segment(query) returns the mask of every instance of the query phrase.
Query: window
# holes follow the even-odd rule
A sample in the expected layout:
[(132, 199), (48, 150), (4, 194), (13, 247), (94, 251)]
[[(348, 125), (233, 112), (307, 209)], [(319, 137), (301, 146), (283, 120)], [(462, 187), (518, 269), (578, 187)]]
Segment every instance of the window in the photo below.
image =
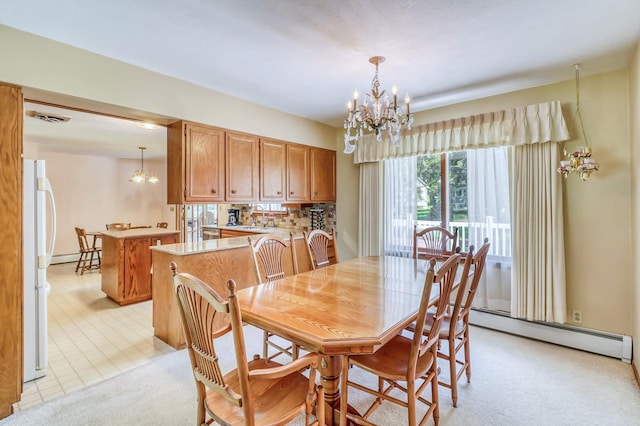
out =
[(413, 251), (413, 228), (414, 222), (419, 229), (430, 226), (441, 226), (451, 230), (458, 227), (458, 244), (464, 253), (472, 244), (478, 249), (486, 236), (491, 244), (484, 273), (475, 300), (476, 306), (495, 310), (510, 311), (511, 236), (507, 154), (507, 147), (478, 149), (415, 157), (390, 159), (384, 161), (385, 197), (384, 221), (385, 237), (385, 255), (411, 256)]

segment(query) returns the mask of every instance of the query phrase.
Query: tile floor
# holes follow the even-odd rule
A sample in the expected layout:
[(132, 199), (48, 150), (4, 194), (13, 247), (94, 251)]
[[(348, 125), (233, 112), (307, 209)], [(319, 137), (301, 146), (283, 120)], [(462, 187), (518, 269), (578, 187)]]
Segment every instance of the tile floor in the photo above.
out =
[(96, 383), (124, 372), (144, 363), (157, 356), (174, 351), (174, 349), (152, 335), (152, 300), (121, 307), (107, 297), (100, 289), (100, 272), (85, 272), (83, 276), (74, 274), (75, 264), (68, 263), (49, 266), (48, 277), (51, 287), (48, 299), (48, 370), (44, 377), (25, 383), (21, 401), (13, 406), (18, 411)]

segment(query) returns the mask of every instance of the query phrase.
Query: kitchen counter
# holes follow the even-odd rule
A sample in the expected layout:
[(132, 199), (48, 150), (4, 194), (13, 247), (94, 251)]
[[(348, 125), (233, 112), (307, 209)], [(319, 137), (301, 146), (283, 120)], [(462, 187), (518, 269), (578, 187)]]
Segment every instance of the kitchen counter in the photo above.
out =
[(121, 305), (147, 300), (152, 297), (151, 281), (151, 269), (152, 255), (149, 248), (164, 244), (174, 244), (180, 239), (179, 231), (160, 228), (139, 228), (126, 230), (114, 230), (101, 232), (102, 242), (101, 290), (109, 297)]
[[(169, 265), (173, 262), (177, 263), (178, 272), (190, 273), (205, 282), (225, 298), (228, 293), (226, 284), (229, 279), (235, 280), (238, 289), (249, 287), (258, 284), (247, 236), (215, 239), (197, 242), (170, 244), (151, 247), (153, 271), (152, 284), (153, 316), (154, 335), (176, 349), (184, 348), (185, 343)], [(293, 231), (298, 271), (302, 272), (312, 269), (305, 241), (301, 231)], [(267, 230), (289, 241), (291, 229), (281, 228), (256, 228), (252, 231), (257, 235)], [(293, 273), (293, 263), (287, 258), (283, 266), (288, 275)], [(236, 226), (227, 229), (249, 231)]]
[[(199, 253), (203, 253), (248, 247), (248, 243), (247, 236), (239, 236), (241, 237), (213, 239), (195, 242), (188, 242), (151, 247), (152, 250), (159, 251), (176, 255), (185, 255)], [(238, 231), (259, 234), (265, 234), (269, 233), (277, 235), (287, 241), (289, 240), (291, 231), (294, 235), (294, 239), (303, 239), (302, 231), (284, 228), (236, 226), (208, 226), (209, 229), (216, 229)], [(118, 232), (129, 232), (127, 231), (115, 231)]]
[(114, 230), (102, 231), (99, 233), (103, 236), (106, 236), (116, 238), (128, 238), (149, 236), (164, 235), (172, 235), (177, 233), (179, 231), (162, 228), (153, 227), (149, 228), (141, 228), (121, 230)]

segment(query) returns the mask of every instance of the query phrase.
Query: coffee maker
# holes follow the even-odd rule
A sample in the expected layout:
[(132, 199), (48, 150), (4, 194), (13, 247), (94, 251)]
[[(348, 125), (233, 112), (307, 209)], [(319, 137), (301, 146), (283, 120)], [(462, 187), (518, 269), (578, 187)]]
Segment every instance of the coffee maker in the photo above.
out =
[(240, 211), (240, 209), (235, 208), (231, 208), (229, 209), (228, 210), (228, 219), (227, 226), (232, 226), (239, 225)]

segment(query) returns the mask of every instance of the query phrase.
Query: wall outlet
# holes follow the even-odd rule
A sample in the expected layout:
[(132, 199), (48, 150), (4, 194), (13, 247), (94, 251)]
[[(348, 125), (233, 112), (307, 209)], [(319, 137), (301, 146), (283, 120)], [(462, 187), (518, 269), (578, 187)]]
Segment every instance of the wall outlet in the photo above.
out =
[(573, 310), (572, 313), (572, 322), (580, 324), (581, 322), (582, 324), (582, 312), (579, 310)]

